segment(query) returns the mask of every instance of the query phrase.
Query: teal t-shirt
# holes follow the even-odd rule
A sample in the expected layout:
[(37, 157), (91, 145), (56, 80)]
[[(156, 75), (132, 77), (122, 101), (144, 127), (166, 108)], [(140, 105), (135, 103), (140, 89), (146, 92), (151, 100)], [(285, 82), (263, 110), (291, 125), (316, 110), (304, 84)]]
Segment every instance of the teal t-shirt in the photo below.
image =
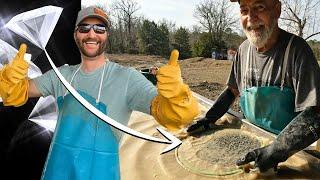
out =
[[(107, 107), (107, 115), (118, 122), (126, 126), (133, 110), (145, 113), (150, 114), (151, 100), (158, 94), (155, 86), (143, 76), (143, 75), (133, 68), (124, 67), (113, 62), (107, 61), (105, 67), (100, 98), (100, 102), (104, 103)], [(99, 91), (100, 83), (104, 68), (103, 66), (93, 72), (87, 73), (84, 72), (80, 69), (75, 75), (71, 84), (76, 90), (85, 92), (91, 96), (97, 99)], [(39, 91), (44, 96), (53, 95), (56, 99), (68, 93), (69, 93), (53, 71), (51, 70), (41, 76), (34, 79), (35, 84)], [(73, 66), (63, 66), (58, 68), (61, 73), (69, 83), (80, 65)], [(119, 141), (122, 133), (114, 131)]]

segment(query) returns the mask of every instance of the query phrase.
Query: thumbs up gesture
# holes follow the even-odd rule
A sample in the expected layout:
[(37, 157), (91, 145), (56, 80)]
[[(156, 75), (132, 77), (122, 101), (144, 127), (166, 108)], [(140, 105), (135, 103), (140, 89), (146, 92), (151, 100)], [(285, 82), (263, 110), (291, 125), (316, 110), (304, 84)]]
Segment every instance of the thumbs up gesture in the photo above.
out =
[(29, 64), (24, 60), (24, 56), (26, 52), (27, 47), (25, 44), (21, 44), (21, 45), (18, 52), (12, 62), (5, 66), (2, 72), (2, 76), (3, 78), (11, 83), (16, 84), (25, 79), (27, 76)]
[(180, 65), (178, 63), (179, 51), (175, 49), (171, 52), (170, 58), (168, 64), (169, 65), (176, 66)]
[(20, 47), (19, 51), (15, 57), (12, 62), (4, 66), (0, 71), (0, 95), (2, 99), (5, 106), (13, 106), (17, 107), (22, 105), (26, 103), (28, 99), (28, 89), (29, 85), (27, 77), (28, 70), (29, 64), (24, 60), (24, 56), (26, 52), (27, 47), (24, 43)]
[(181, 76), (181, 72), (180, 67), (178, 63), (179, 52), (177, 50), (173, 50), (171, 53), (170, 60), (169, 58), (168, 64), (160, 68), (157, 73), (157, 81), (158, 81), (157, 85), (159, 94), (160, 94), (166, 98), (169, 98), (176, 97), (180, 91), (180, 88), (183, 83)]
[(163, 126), (169, 129), (174, 131), (180, 129), (184, 127), (188, 124), (193, 121), (194, 117), (199, 114), (198, 102), (192, 95), (191, 91), (187, 85), (183, 83), (181, 76), (181, 72), (180, 67), (178, 63), (178, 59), (179, 53), (177, 50), (173, 50), (170, 57), (168, 64), (160, 68), (157, 73), (157, 81), (158, 95), (153, 100), (151, 108), (152, 114), (159, 123)]

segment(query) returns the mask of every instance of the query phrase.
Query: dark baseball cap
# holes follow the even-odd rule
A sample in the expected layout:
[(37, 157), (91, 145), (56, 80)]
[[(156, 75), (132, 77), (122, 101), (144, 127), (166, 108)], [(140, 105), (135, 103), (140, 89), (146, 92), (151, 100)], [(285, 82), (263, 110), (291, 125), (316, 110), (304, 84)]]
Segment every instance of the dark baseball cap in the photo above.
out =
[(106, 13), (101, 9), (97, 7), (93, 6), (90, 6), (80, 10), (78, 14), (76, 22), (76, 27), (80, 23), (85, 19), (91, 17), (97, 18), (101, 20), (105, 24), (107, 28), (110, 28), (111, 23)]

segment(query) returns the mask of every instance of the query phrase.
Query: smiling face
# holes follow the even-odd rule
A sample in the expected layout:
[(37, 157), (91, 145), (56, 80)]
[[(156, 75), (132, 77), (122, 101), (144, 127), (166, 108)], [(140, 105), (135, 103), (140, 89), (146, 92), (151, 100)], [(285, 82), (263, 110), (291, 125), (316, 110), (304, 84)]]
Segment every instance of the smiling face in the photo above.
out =
[(281, 9), (281, 3), (277, 0), (240, 0), (240, 14), (241, 24), (246, 35), (249, 41), (257, 47), (259, 48), (264, 46), (270, 41), (274, 38), (274, 31), (278, 26), (278, 18), (280, 17)]
[[(93, 58), (104, 54), (106, 47), (107, 36), (108, 37), (107, 31), (101, 34), (100, 33), (96, 33), (92, 27), (89, 31), (90, 32), (79, 32), (79, 28), (78, 27), (74, 33), (74, 38), (77, 45), (82, 55), (88, 58)], [(79, 24), (86, 25), (95, 25), (93, 24), (99, 25), (103, 25), (102, 21), (96, 18), (86, 18)]]

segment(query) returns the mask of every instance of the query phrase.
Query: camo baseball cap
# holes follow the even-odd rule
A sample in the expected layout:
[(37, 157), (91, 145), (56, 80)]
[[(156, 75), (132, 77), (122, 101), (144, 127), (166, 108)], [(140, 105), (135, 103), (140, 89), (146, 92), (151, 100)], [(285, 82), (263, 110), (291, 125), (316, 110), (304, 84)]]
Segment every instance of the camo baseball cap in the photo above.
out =
[(93, 6), (89, 6), (79, 11), (76, 21), (76, 27), (80, 23), (85, 19), (90, 17), (94, 17), (100, 19), (105, 24), (107, 28), (110, 28), (110, 24), (111, 25), (108, 17), (105, 12), (101, 9), (97, 7)]

